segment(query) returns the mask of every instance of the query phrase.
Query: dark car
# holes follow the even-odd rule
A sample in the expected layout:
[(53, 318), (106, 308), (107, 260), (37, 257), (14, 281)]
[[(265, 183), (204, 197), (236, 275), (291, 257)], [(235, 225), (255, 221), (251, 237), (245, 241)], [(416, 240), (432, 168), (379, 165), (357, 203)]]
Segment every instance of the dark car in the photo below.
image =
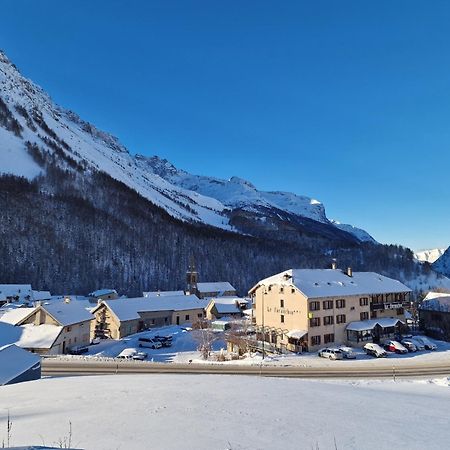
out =
[(68, 352), (69, 354), (74, 355), (80, 355), (88, 352), (89, 350), (90, 349), (86, 346), (73, 346)]
[(156, 335), (155, 337), (154, 335), (154, 340), (159, 341), (162, 345), (164, 347), (171, 347), (172, 345), (172, 336), (162, 336)]

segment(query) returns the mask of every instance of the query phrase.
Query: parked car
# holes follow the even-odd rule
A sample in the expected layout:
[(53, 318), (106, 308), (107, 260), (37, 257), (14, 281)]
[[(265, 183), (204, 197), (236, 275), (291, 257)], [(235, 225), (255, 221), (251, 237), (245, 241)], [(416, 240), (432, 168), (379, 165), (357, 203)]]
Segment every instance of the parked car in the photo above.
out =
[(423, 351), (425, 348), (424, 344), (415, 336), (412, 337), (407, 339), (409, 340), (415, 345), (418, 351)]
[(101, 342), (101, 338), (97, 337), (96, 337), (94, 338), (93, 338), (90, 344), (92, 345), (96, 345), (100, 343)]
[(422, 343), (425, 349), (428, 350), (436, 350), (437, 348), (436, 344), (435, 344), (425, 336), (415, 336), (415, 339)]
[(339, 349), (335, 348), (326, 348), (319, 350), (318, 354), (318, 356), (334, 360), (341, 360), (343, 359), (343, 355), (341, 351)]
[(125, 348), (116, 358), (121, 359), (130, 360), (139, 352), (134, 348)]
[(384, 344), (384, 349), (388, 351), (400, 354), (404, 354), (408, 353), (408, 350), (402, 344), (397, 341), (393, 340), (386, 340)]
[(162, 347), (171, 347), (172, 345), (172, 336), (161, 336), (157, 335), (153, 337), (155, 338), (154, 339), (162, 344)]
[(72, 355), (80, 355), (88, 352), (89, 350), (90, 349), (86, 346), (74, 346), (67, 352)]
[(401, 340), (401, 344), (410, 352), (416, 352), (417, 350), (417, 346), (416, 346), (411, 338), (405, 338)]
[(147, 358), (148, 354), (144, 352), (136, 352), (132, 357), (132, 359), (137, 360), (145, 360)]
[(386, 351), (379, 345), (374, 343), (366, 343), (363, 348), (366, 353), (367, 354), (378, 358), (381, 357), (386, 357), (387, 355)]
[(345, 360), (346, 359), (356, 359), (356, 355), (351, 347), (344, 346), (340, 346), (338, 349), (340, 350)]
[(145, 347), (153, 349), (158, 349), (162, 347), (162, 343), (154, 339), (142, 337), (138, 339), (139, 345), (139, 347)]

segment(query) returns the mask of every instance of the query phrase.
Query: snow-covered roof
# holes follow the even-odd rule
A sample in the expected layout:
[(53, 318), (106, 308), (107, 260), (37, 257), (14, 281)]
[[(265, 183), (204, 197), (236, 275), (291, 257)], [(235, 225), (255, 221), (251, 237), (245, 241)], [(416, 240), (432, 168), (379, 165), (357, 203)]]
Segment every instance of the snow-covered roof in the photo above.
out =
[(16, 325), (22, 320), (26, 317), (30, 315), (36, 308), (29, 308), (23, 307), (21, 308), (16, 308), (0, 311), (0, 322), (9, 323), (7, 324)]
[(52, 295), (51, 295), (50, 291), (38, 291), (34, 290), (32, 291), (33, 295), (33, 300), (36, 301), (40, 301), (47, 300), (51, 299)]
[(23, 373), (40, 363), (40, 357), (37, 355), (29, 352), (13, 344), (0, 347), (0, 385), (3, 385), (13, 380)]
[(203, 293), (216, 292), (220, 293), (223, 292), (232, 291), (236, 291), (236, 289), (228, 282), (200, 282), (202, 283), (197, 283), (197, 288), (199, 292)]
[(25, 348), (50, 349), (58, 337), (63, 327), (49, 324), (36, 325), (32, 324), (26, 324), (19, 327), (17, 327), (22, 329), (22, 334), (16, 344), (20, 347)]
[(125, 321), (139, 319), (140, 317), (139, 312), (179, 311), (195, 309), (203, 309), (207, 306), (205, 300), (201, 300), (195, 295), (191, 295), (181, 296), (177, 295), (172, 297), (150, 297), (128, 298), (122, 298), (110, 301), (110, 300), (103, 301), (102, 304), (106, 304), (108, 307), (120, 321)]
[(178, 290), (180, 291), (157, 291), (143, 292), (143, 296), (146, 297), (167, 297), (180, 296), (184, 296), (185, 294), (186, 293), (182, 290)]
[(429, 292), (420, 305), (420, 309), (424, 310), (428, 310), (446, 312), (450, 312), (450, 293)]
[(92, 314), (86, 309), (86, 302), (80, 301), (58, 301), (52, 302), (40, 306), (42, 308), (63, 326), (67, 326), (78, 323), (92, 320), (93, 318)]
[(229, 298), (215, 298), (211, 300), (214, 304), (218, 313), (223, 314), (232, 314), (241, 313), (241, 309), (239, 308), (237, 299), (233, 297)]
[(291, 269), (262, 280), (250, 290), (252, 291), (258, 286), (262, 285), (269, 286), (270, 284), (291, 285), (296, 286), (307, 298), (316, 298), (342, 296), (380, 294), (403, 292), (410, 292), (412, 290), (397, 280), (389, 278), (374, 272), (353, 272), (353, 276), (349, 276), (344, 272), (338, 269)]
[(19, 297), (20, 301), (28, 297), (31, 301), (33, 298), (33, 293), (32, 288), (30, 284), (23, 284), (25, 285), (17, 284), (0, 284), (0, 300), (5, 300), (10, 297)]
[(117, 291), (114, 289), (99, 289), (88, 294), (89, 297), (98, 297), (106, 295), (114, 294), (117, 295)]
[(399, 319), (395, 318), (380, 318), (378, 319), (371, 319), (364, 321), (357, 321), (349, 323), (346, 329), (353, 331), (359, 331), (372, 330), (378, 323), (382, 328), (393, 327), (400, 323), (405, 323)]
[(305, 336), (308, 332), (305, 330), (297, 330), (296, 329), (289, 331), (287, 334), (288, 337), (296, 339), (299, 339)]

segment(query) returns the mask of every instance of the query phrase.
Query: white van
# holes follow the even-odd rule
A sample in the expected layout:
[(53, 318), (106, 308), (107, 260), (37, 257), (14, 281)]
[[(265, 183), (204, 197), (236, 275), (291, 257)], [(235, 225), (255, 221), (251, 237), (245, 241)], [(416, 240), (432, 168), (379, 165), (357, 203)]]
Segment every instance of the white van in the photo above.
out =
[(139, 352), (134, 348), (127, 348), (121, 351), (121, 353), (115, 358), (121, 359), (130, 360), (134, 359), (132, 358)]

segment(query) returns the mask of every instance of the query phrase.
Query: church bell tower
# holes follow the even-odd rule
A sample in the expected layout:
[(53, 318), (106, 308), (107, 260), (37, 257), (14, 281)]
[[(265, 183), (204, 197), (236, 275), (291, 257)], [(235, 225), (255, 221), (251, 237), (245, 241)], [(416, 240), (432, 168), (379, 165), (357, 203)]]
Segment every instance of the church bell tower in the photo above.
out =
[(191, 256), (189, 267), (187, 272), (186, 273), (187, 289), (186, 293), (189, 294), (196, 294), (197, 292), (198, 273), (195, 268), (195, 264), (193, 256)]

